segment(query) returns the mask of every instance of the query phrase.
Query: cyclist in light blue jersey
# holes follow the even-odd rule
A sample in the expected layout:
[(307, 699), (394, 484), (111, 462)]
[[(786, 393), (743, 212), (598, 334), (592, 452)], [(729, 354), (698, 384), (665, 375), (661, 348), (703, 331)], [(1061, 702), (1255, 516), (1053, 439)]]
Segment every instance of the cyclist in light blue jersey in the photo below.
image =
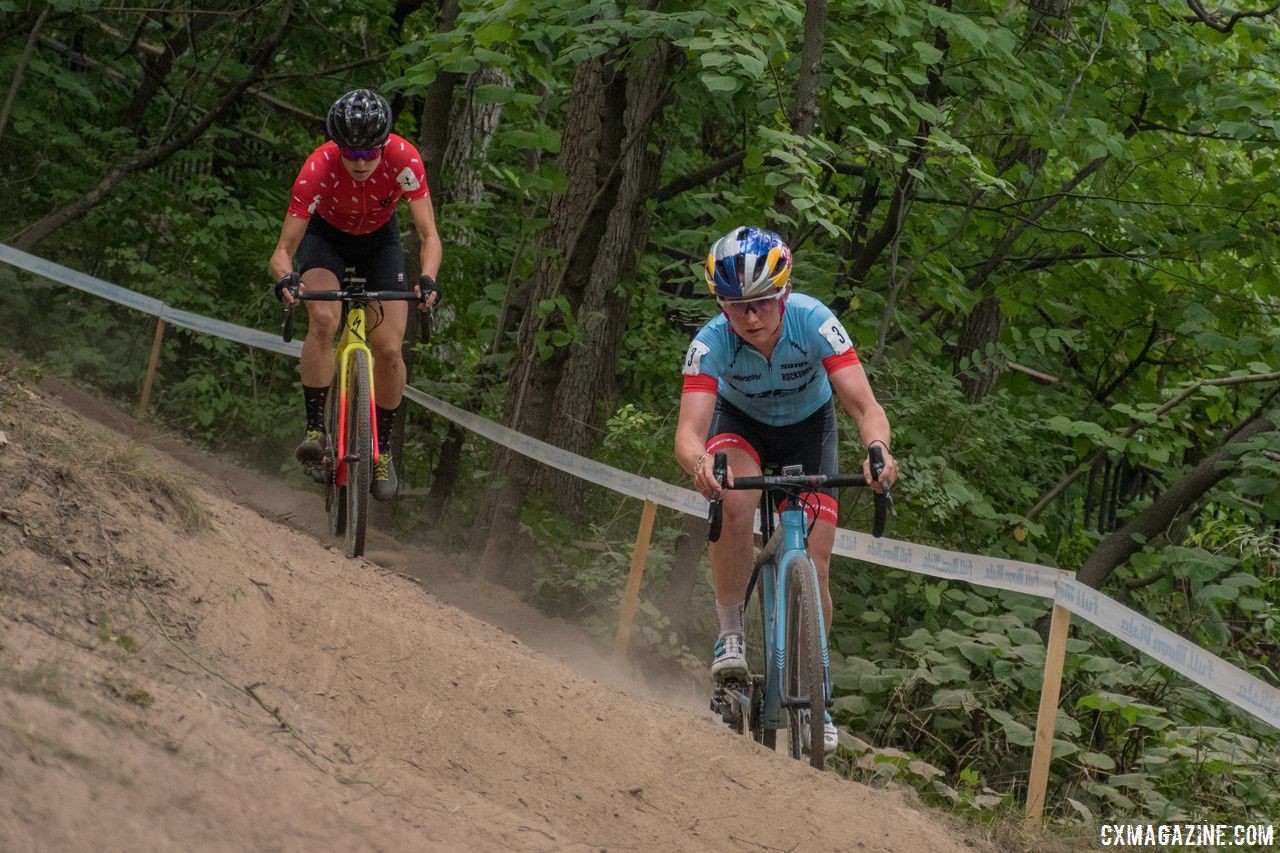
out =
[[(718, 679), (745, 673), (744, 601), (752, 564), (754, 515), (760, 499), (759, 491), (722, 490), (713, 477), (712, 458), (719, 450), (727, 453), (729, 477), (760, 475), (764, 468), (801, 464), (806, 474), (836, 474), (838, 467), (835, 397), (855, 421), (864, 447), (881, 444), (886, 462), (876, 492), (897, 480), (898, 464), (890, 452), (890, 426), (885, 411), (876, 400), (852, 342), (841, 323), (821, 301), (790, 290), (791, 252), (777, 234), (751, 226), (731, 230), (711, 247), (703, 271), (722, 311), (696, 334), (683, 361), (684, 382), (675, 441), (676, 460), (693, 478), (695, 488), (708, 498), (719, 495), (724, 509), (721, 538), (709, 547), (720, 630), (711, 670)], [(837, 521), (837, 503), (831, 489), (800, 496), (812, 526), (807, 547), (817, 569), (826, 626), (830, 627), (832, 607), (827, 577)], [(836, 732), (828, 714), (824, 748), (835, 750)], [(863, 459), (863, 475), (872, 482), (869, 460)]]

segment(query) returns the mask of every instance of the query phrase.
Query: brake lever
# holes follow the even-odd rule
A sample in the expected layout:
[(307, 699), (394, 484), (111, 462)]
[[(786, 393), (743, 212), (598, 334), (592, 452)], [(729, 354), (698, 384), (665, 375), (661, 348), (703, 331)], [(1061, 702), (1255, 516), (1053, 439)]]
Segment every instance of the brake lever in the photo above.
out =
[[(708, 512), (708, 522), (709, 526), (708, 541), (717, 542), (721, 535), (723, 515), (723, 508), (722, 497), (718, 494), (710, 500)], [(727, 479), (727, 455), (723, 452), (719, 452), (714, 455), (713, 466), (713, 477), (723, 488)]]
[(881, 485), (886, 506), (890, 514), (896, 519), (897, 515), (889, 484), (879, 482), (885, 466), (882, 448), (872, 443), (868, 451), (869, 462), (873, 480)]

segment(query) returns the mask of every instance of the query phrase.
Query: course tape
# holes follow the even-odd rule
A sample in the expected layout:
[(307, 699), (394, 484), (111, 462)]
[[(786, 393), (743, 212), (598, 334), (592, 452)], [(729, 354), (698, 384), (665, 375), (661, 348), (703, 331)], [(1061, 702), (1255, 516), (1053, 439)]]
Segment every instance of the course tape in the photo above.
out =
[(1179, 673), (1227, 701), (1276, 728), (1280, 728), (1280, 690), (1266, 683), (1094, 589), (1072, 578), (1063, 578), (1057, 581), (1058, 593), (1056, 603)]
[(166, 304), (160, 300), (137, 293), (8, 246), (0, 243), (0, 261), (52, 280), (104, 298), (111, 301), (157, 317), (164, 309)]
[[(892, 568), (1048, 598), (1268, 724), (1280, 728), (1280, 691), (1075, 579), (1074, 573), (1040, 565), (958, 552), (841, 529), (836, 532), (835, 554)], [(643, 478), (569, 452), (463, 410), (406, 385), (404, 395), (425, 408), (499, 444), (555, 468), (623, 494), (695, 516), (705, 516), (708, 502), (698, 493), (651, 478)], [(279, 336), (175, 309), (159, 300), (133, 292), (0, 243), (0, 261), (160, 318), (175, 325), (294, 357), (300, 354), (301, 342), (284, 343)]]
[(1018, 592), (1045, 598), (1053, 598), (1056, 593), (1055, 583), (1062, 570), (1009, 559), (964, 553), (882, 537), (877, 540), (868, 533), (856, 532), (840, 528), (837, 532), (834, 553), (851, 558), (939, 578), (959, 580), (974, 584)]

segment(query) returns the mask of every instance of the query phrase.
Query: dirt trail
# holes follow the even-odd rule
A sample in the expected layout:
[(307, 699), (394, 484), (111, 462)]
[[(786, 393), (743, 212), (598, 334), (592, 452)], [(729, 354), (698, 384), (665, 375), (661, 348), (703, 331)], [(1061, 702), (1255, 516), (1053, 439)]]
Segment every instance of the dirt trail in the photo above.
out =
[[(0, 851), (818, 850), (961, 851), (989, 848), (893, 793), (868, 789), (766, 752), (716, 724), (694, 693), (632, 684), (587, 646), (570, 626), (541, 619), (504, 593), (443, 572), (436, 556), (402, 550), (384, 536), (372, 539), (369, 562), (348, 560), (324, 544), (315, 499), (156, 435), (150, 449), (85, 419), (84, 413), (135, 437), (145, 428), (63, 385), (56, 398), (9, 375), (0, 382), (0, 724)], [(441, 599), (465, 602), (478, 619)]]

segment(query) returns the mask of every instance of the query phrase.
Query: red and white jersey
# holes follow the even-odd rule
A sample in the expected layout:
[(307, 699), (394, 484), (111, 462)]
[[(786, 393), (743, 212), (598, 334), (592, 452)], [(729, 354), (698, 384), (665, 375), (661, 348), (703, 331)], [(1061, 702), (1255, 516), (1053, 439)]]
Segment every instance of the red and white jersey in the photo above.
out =
[(378, 229), (390, 220), (401, 196), (411, 201), (426, 197), (429, 193), (422, 157), (413, 144), (393, 133), (388, 137), (380, 164), (367, 180), (356, 182), (343, 165), (336, 143), (329, 141), (317, 148), (307, 159), (294, 182), (288, 214), (306, 220), (315, 212), (338, 230), (352, 234), (366, 234)]

